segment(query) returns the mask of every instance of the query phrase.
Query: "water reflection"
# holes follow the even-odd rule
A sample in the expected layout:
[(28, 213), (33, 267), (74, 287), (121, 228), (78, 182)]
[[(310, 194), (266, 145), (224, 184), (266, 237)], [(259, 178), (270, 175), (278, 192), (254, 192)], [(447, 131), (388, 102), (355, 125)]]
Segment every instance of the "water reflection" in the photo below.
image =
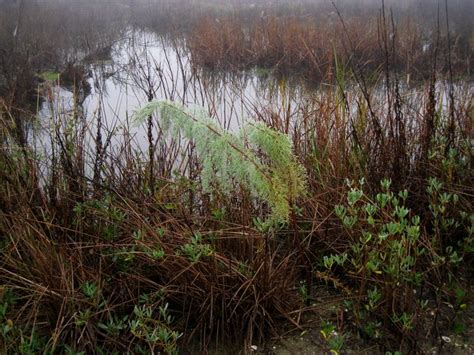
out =
[[(140, 31), (129, 31), (123, 39), (112, 47), (112, 59), (98, 61), (88, 64), (90, 93), (81, 105), (83, 113), (90, 127), (93, 128), (99, 114), (105, 130), (114, 130), (114, 139), (119, 140), (120, 130), (132, 128), (139, 148), (146, 148), (146, 130), (130, 124), (134, 111), (151, 99), (176, 101), (186, 105), (198, 105), (204, 107), (225, 129), (234, 130), (238, 129), (246, 119), (255, 117), (256, 112), (289, 110), (302, 100), (304, 94), (302, 85), (282, 79), (278, 80), (272, 76), (255, 70), (249, 72), (231, 73), (227, 72), (215, 73), (193, 69), (180, 39), (158, 36), (152, 33)], [(74, 101), (74, 94), (58, 85), (51, 87), (49, 93), (39, 113), (41, 120), (45, 121), (53, 117), (52, 121), (58, 122), (65, 117), (70, 117), (78, 103)]]

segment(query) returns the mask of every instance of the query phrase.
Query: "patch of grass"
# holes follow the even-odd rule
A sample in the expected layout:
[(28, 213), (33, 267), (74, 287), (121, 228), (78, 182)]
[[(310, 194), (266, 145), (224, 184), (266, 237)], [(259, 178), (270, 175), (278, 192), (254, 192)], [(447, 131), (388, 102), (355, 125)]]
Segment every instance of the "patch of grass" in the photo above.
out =
[(47, 71), (39, 74), (38, 73), (38, 77), (46, 81), (58, 81), (60, 76), (60, 73), (57, 72)]

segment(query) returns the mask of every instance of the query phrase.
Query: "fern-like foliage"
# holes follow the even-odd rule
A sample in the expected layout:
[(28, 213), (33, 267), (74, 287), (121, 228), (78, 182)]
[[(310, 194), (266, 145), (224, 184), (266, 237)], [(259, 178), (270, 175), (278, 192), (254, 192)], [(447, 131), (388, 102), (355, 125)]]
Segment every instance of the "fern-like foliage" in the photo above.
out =
[(140, 124), (156, 111), (160, 112), (161, 126), (164, 132), (168, 132), (175, 136), (179, 134), (194, 142), (197, 154), (202, 164), (201, 178), (204, 192), (211, 193), (213, 184), (217, 184), (222, 193), (229, 193), (233, 190), (232, 183), (237, 182), (249, 189), (253, 197), (266, 201), (271, 209), (271, 213), (266, 222), (270, 226), (288, 222), (291, 206), (294, 201), (305, 192), (305, 174), (304, 169), (297, 161), (292, 151), (292, 143), (288, 136), (272, 129), (261, 123), (249, 123), (235, 134), (221, 128), (199, 108), (187, 108), (173, 102), (165, 101), (152, 101), (135, 113), (135, 121)]

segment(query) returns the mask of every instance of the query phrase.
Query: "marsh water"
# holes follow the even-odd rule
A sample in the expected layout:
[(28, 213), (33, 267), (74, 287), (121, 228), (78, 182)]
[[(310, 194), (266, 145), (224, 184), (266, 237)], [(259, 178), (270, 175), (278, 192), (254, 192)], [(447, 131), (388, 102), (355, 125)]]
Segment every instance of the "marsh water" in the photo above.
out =
[[(306, 77), (277, 75), (270, 70), (256, 68), (244, 71), (210, 71), (192, 66), (184, 38), (158, 34), (142, 30), (128, 29), (122, 38), (115, 42), (106, 53), (97, 58), (91, 57), (83, 60), (87, 82), (82, 89), (63, 86), (60, 79), (43, 82), (37, 90), (44, 99), (39, 107), (37, 128), (32, 134), (36, 142), (36, 148), (49, 156), (52, 144), (48, 137), (51, 130), (75, 128), (85, 143), (85, 148), (92, 157), (97, 151), (97, 135), (100, 131), (102, 149), (119, 151), (128, 142), (138, 155), (145, 154), (149, 146), (150, 138), (147, 125), (136, 123), (134, 115), (137, 110), (151, 100), (168, 100), (187, 106), (198, 106), (218, 123), (224, 130), (237, 131), (247, 120), (263, 120), (271, 124), (277, 116), (287, 124), (283, 129), (287, 132), (304, 129), (297, 124), (310, 112), (318, 111), (318, 103), (329, 93), (334, 93), (339, 89), (333, 84), (310, 84)], [(416, 85), (409, 85), (408, 78), (400, 78), (401, 95), (411, 111), (404, 114), (412, 116), (407, 127), (416, 130), (416, 117), (422, 111), (424, 104), (420, 98), (424, 88)], [(357, 114), (361, 94), (357, 92), (356, 84), (345, 86), (345, 98), (350, 105), (349, 110), (351, 114)], [(168, 139), (160, 139), (170, 146), (177, 157), (186, 142), (180, 141), (171, 143)], [(374, 102), (385, 102), (383, 83), (379, 83), (380, 88), (372, 92)], [(158, 120), (153, 123), (152, 132), (153, 139), (162, 138)], [(439, 89), (442, 106), (447, 106), (446, 90)], [(455, 89), (469, 93), (464, 86)], [(373, 109), (384, 111), (384, 106)]]
[(147, 141), (147, 131), (143, 125), (135, 124), (134, 113), (150, 100), (168, 100), (187, 106), (196, 106), (201, 108), (217, 121), (223, 129), (235, 131), (247, 120), (255, 120), (257, 114), (275, 114), (296, 115), (299, 105), (310, 97), (316, 91), (308, 89), (301, 79), (278, 78), (268, 70), (258, 69), (235, 72), (213, 72), (193, 68), (183, 40), (159, 35), (145, 31), (129, 30), (124, 37), (112, 46), (108, 57), (84, 62), (87, 75), (87, 93), (80, 93), (61, 84), (61, 79), (42, 83), (39, 90), (44, 99), (38, 113), (41, 129), (51, 129), (51, 123), (80, 116), (88, 122), (88, 131), (92, 133), (99, 118), (104, 130), (113, 133), (113, 140), (120, 141), (125, 131), (128, 137), (132, 136), (135, 147), (146, 149)]

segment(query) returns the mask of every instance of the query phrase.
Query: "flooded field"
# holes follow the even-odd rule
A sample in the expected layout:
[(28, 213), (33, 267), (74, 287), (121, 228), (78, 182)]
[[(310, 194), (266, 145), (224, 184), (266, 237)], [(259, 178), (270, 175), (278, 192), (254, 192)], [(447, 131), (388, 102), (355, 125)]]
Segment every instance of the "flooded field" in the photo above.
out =
[[(97, 131), (97, 120), (110, 135), (114, 145), (122, 143), (125, 135), (142, 151), (146, 151), (148, 143), (148, 133), (145, 127), (134, 122), (134, 113), (150, 100), (164, 100), (178, 102), (186, 106), (202, 107), (224, 130), (236, 131), (248, 120), (252, 121), (260, 119), (271, 120), (273, 115), (283, 117), (286, 122), (285, 133), (298, 128), (308, 111), (315, 110), (317, 101), (339, 90), (337, 83), (324, 82), (315, 83), (302, 76), (279, 75), (272, 69), (256, 68), (234, 71), (215, 71), (193, 67), (190, 56), (183, 38), (176, 38), (130, 28), (124, 32), (124, 36), (111, 46), (105, 58), (84, 60), (84, 87), (73, 87), (63, 84), (60, 74), (52, 74), (52, 80), (47, 80), (38, 86), (41, 102), (38, 113), (40, 126), (47, 132), (63, 119), (69, 119), (78, 111), (88, 123), (89, 140)], [(419, 82), (409, 83), (409, 76), (403, 78), (399, 89), (409, 111), (420, 114), (424, 108), (423, 95), (426, 88)], [(375, 104), (381, 105), (378, 110), (385, 111), (386, 93), (382, 80), (372, 88), (371, 95)], [(357, 115), (357, 82), (352, 82), (345, 90), (350, 114)], [(439, 83), (436, 89), (443, 111), (448, 109), (447, 83)], [(459, 81), (455, 85), (456, 95), (467, 97), (473, 85)], [(159, 121), (152, 134), (159, 135)], [(416, 116), (409, 122), (417, 129)], [(95, 145), (90, 141), (91, 148)]]
[(472, 350), (474, 245), (473, 182), (473, 4), (469, 1), (239, 1), (149, 1), (107, 0), (107, 6), (88, 0), (0, 1), (0, 353), (7, 353), (327, 353), (465, 353)]

